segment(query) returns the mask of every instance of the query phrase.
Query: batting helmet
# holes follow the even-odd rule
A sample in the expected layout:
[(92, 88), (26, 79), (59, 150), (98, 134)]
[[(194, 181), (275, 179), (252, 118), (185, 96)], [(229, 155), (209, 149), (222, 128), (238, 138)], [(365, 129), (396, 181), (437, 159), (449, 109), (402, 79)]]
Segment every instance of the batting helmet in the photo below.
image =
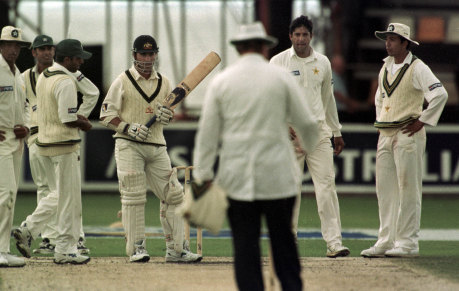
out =
[(146, 35), (139, 35), (135, 40), (133, 44), (133, 48), (132, 51), (137, 53), (141, 53), (150, 52), (156, 53), (160, 50), (159, 49), (155, 40), (152, 36)]

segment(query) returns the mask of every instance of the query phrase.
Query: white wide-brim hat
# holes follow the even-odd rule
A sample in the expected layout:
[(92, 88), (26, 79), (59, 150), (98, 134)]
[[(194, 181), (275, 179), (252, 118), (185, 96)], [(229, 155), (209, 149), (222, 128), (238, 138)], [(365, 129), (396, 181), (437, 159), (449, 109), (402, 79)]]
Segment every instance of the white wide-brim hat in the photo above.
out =
[(267, 35), (264, 27), (261, 22), (258, 21), (253, 23), (241, 25), (238, 32), (230, 41), (231, 44), (235, 45), (235, 44), (252, 40), (260, 40), (268, 44), (269, 47), (275, 47), (278, 43), (277, 38)]
[(415, 41), (410, 38), (410, 27), (404, 24), (398, 23), (390, 23), (388, 26), (387, 31), (375, 31), (375, 35), (378, 39), (383, 40), (385, 41), (387, 37), (387, 34), (396, 34), (400, 36), (417, 45), (419, 45), (419, 43)]
[(31, 42), (24, 41), (22, 38), (22, 30), (18, 28), (11, 26), (4, 26), (1, 32), (0, 42), (15, 42), (19, 43), (22, 47), (29, 47), (31, 44)]

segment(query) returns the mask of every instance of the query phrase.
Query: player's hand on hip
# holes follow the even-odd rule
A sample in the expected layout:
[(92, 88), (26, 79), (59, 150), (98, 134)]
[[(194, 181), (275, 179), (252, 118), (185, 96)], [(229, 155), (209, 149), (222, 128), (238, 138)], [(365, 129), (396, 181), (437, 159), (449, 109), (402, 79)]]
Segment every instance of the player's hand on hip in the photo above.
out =
[(174, 115), (174, 112), (170, 109), (165, 106), (159, 105), (156, 108), (155, 115), (157, 116), (157, 120), (161, 122), (161, 124), (166, 125), (168, 125), (172, 119)]
[(29, 131), (28, 128), (22, 125), (15, 125), (14, 128), (14, 133), (17, 139), (20, 139), (26, 137)]
[(127, 134), (132, 138), (139, 141), (144, 141), (147, 139), (149, 132), (148, 128), (144, 125), (137, 123), (132, 123), (131, 125), (130, 123), (128, 130), (127, 129)]
[(408, 134), (409, 137), (413, 136), (413, 135), (424, 127), (424, 123), (418, 119), (416, 120), (402, 128), (402, 133), (404, 134)]
[(92, 128), (92, 124), (91, 123), (85, 116), (81, 115), (77, 115), (78, 119), (79, 126), (78, 127), (82, 130), (86, 132), (90, 130)]
[(342, 136), (338, 137), (334, 137), (334, 153), (335, 155), (339, 155), (342, 151), (345, 145), (344, 140), (342, 137)]

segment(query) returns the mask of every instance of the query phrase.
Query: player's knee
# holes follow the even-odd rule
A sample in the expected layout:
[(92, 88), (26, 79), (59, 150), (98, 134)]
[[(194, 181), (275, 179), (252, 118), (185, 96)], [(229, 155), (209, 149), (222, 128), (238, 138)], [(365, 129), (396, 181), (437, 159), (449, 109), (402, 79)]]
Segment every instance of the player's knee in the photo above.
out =
[(170, 205), (176, 205), (182, 203), (182, 202), (184, 198), (183, 188), (179, 181), (178, 182), (177, 174), (177, 170), (175, 167), (171, 172), (170, 178), (165, 190), (165, 202)]
[(121, 195), (121, 202), (126, 205), (133, 205), (146, 203), (146, 182), (145, 173), (141, 172), (132, 172), (128, 173), (119, 171), (118, 173), (120, 193)]

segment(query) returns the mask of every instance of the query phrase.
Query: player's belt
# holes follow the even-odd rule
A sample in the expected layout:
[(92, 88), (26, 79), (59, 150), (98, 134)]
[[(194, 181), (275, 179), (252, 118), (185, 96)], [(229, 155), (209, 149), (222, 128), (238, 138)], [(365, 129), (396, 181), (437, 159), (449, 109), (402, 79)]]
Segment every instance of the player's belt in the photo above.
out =
[(402, 121), (387, 122), (383, 122), (375, 121), (374, 123), (374, 127), (379, 128), (398, 128), (402, 127), (407, 124), (417, 119), (418, 118), (412, 117)]
[(155, 143), (145, 142), (140, 141), (125, 137), (121, 136), (115, 136), (114, 139), (122, 139), (137, 143), (148, 145), (159, 147), (162, 147), (167, 145)]
[(46, 147), (63, 146), (71, 146), (77, 144), (81, 142), (81, 139), (74, 140), (60, 141), (56, 142), (46, 143), (41, 142), (37, 139), (35, 142), (38, 146), (42, 147)]

